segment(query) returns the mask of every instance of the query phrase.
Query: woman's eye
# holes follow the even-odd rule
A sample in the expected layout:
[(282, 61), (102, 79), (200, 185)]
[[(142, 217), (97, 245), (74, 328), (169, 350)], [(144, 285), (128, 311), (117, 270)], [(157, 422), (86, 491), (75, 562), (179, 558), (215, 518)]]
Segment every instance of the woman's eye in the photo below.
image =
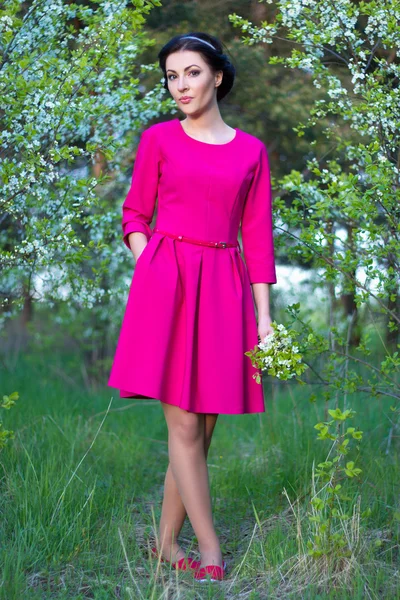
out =
[[(196, 76), (201, 72), (197, 70), (193, 70), (188, 73), (195, 75)], [(168, 80), (172, 80), (171, 78), (175, 77), (176, 76), (172, 74), (168, 76)]]

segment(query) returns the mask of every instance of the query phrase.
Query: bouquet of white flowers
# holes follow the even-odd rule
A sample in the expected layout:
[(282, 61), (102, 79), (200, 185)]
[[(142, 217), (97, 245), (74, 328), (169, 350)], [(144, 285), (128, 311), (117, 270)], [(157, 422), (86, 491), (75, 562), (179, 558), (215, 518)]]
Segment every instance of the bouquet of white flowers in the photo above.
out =
[[(290, 333), (283, 324), (278, 324), (274, 321), (270, 324), (274, 331), (268, 335), (255, 346), (253, 350), (245, 352), (245, 355), (250, 357), (255, 368), (265, 371), (270, 375), (278, 377), (280, 379), (285, 380), (300, 375), (309, 367), (302, 362), (302, 356), (298, 346), (294, 342), (294, 338), (299, 334), (293, 329)], [(260, 372), (258, 370), (252, 377), (256, 379), (257, 383), (261, 382)]]

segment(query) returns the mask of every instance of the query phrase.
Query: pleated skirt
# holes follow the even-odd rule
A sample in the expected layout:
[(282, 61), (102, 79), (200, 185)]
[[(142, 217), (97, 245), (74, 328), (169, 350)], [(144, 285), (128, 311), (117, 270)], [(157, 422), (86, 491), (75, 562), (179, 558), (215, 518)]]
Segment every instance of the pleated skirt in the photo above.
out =
[(139, 257), (133, 274), (108, 384), (118, 389), (120, 397), (154, 398), (194, 413), (239, 414), (265, 412), (262, 383), (257, 383), (253, 375), (257, 371), (244, 352), (254, 348), (258, 340), (254, 301), (246, 266), (238, 248), (214, 248), (180, 241), (154, 231), (152, 236)]

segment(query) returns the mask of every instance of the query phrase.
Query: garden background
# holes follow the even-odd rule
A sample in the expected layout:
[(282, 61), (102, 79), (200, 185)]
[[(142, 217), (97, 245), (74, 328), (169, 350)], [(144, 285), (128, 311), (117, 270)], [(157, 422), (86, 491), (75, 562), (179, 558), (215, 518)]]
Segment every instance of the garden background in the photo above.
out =
[[(303, 0), (247, 1), (43, 0), (3, 0), (0, 6), (0, 179), (0, 343), (2, 404), (0, 408), (0, 599), (220, 598), (399, 598), (399, 436), (400, 90), (400, 3), (395, 1)], [(301, 376), (283, 381), (265, 371), (266, 414), (220, 417), (208, 456), (215, 520), (230, 574), (222, 584), (199, 587), (190, 579), (149, 558), (149, 539), (159, 516), (164, 473), (168, 463), (166, 427), (158, 401), (121, 399), (106, 384), (133, 268), (131, 256), (121, 241), (120, 209), (128, 189), (140, 132), (153, 123), (181, 116), (165, 89), (156, 59), (158, 49), (175, 34), (204, 31), (220, 37), (237, 71), (236, 85), (220, 106), (224, 121), (261, 138), (268, 148), (273, 176), (274, 223), (278, 284), (271, 287), (272, 317), (295, 333), (307, 369)], [(196, 547), (192, 528), (186, 523), (182, 537), (183, 545)], [(221, 355), (221, 369), (230, 369)]]

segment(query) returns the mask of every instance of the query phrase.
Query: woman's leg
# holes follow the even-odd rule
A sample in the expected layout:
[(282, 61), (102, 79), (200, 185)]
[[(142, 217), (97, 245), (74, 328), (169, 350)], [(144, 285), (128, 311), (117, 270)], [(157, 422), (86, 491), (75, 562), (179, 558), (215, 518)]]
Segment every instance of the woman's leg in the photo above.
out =
[[(177, 540), (186, 516), (187, 512), (179, 490), (179, 482), (183, 482), (183, 488), (189, 503), (194, 508), (189, 508), (189, 517), (199, 541), (200, 550), (202, 554), (203, 564), (220, 564), (220, 551), (212, 520), (206, 460), (218, 414), (199, 414), (189, 413), (179, 408), (163, 403), (163, 407), (168, 425), (169, 435), (170, 460), (172, 455), (177, 456), (177, 466), (178, 474), (175, 478), (174, 457), (168, 467), (165, 478), (164, 495), (160, 525), (159, 537), (163, 556), (169, 560), (178, 560), (184, 556), (184, 552), (179, 546)], [(199, 527), (200, 533), (196, 530), (196, 522), (200, 523)], [(194, 523), (190, 516), (194, 510)], [(182, 454), (185, 460), (179, 460)]]
[[(164, 485), (164, 496), (163, 500), (159, 531), (159, 535), (160, 545), (163, 541), (162, 549), (163, 547), (162, 555), (169, 560), (176, 561), (185, 556), (185, 552), (181, 549), (177, 540), (187, 514), (169, 464), (166, 473)], [(205, 456), (207, 457), (212, 438), (213, 432), (218, 418), (218, 414), (205, 414), (204, 433), (204, 448)]]

